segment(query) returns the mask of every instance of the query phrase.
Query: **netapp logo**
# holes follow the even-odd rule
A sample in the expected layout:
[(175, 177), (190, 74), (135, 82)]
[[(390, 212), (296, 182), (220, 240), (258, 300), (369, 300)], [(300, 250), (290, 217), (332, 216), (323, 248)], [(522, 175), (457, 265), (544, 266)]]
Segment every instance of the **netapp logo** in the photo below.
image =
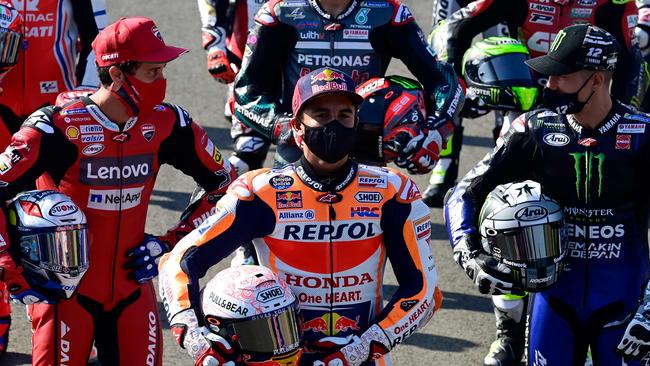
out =
[(138, 187), (134, 188), (128, 188), (120, 190), (119, 189), (109, 190), (91, 190), (90, 189), (87, 208), (110, 211), (115, 211), (129, 209), (137, 206), (140, 204), (142, 196), (142, 191), (144, 187)]
[(124, 157), (120, 165), (118, 158), (84, 158), (80, 159), (80, 181), (85, 184), (97, 186), (106, 186), (138, 184), (146, 182), (149, 177), (153, 174), (153, 155), (151, 154)]

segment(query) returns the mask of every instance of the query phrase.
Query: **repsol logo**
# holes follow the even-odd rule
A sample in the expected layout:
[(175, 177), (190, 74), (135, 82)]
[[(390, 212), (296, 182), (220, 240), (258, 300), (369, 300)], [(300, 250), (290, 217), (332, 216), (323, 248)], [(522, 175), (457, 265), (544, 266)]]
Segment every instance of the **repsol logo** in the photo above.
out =
[(149, 177), (153, 174), (153, 154), (142, 155), (130, 156), (123, 158), (121, 162), (116, 158), (84, 158), (80, 159), (80, 181), (86, 184), (96, 186), (108, 186), (125, 185), (145, 183)]
[(316, 240), (321, 241), (325, 240), (350, 239), (358, 239), (366, 237), (372, 237), (377, 235), (371, 222), (366, 223), (342, 223), (337, 225), (321, 224), (293, 225), (287, 225), (284, 229), (283, 239), (288, 240)]

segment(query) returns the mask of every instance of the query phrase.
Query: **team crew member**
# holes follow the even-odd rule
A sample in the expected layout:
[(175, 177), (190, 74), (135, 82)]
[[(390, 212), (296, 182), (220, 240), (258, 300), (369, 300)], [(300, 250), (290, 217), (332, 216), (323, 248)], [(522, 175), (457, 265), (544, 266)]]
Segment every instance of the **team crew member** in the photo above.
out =
[[(415, 182), (393, 170), (355, 164), (348, 155), (355, 140), (356, 108), (361, 101), (351, 77), (338, 70), (322, 67), (302, 77), (298, 82), (293, 99), (294, 118), (292, 124), (297, 141), (304, 154), (298, 162), (276, 169), (262, 169), (250, 172), (236, 180), (218, 203), (216, 213), (179, 243), (161, 263), (160, 289), (174, 334), (181, 347), (188, 351), (198, 366), (215, 357), (220, 364), (237, 359), (237, 352), (222, 337), (213, 350), (201, 333), (203, 319), (199, 297), (199, 280), (209, 268), (227, 256), (243, 241), (253, 240), (261, 264), (271, 269), (287, 282), (299, 300), (305, 341), (321, 351), (303, 354), (303, 360), (324, 360), (326, 365), (358, 365), (370, 361), (385, 362), (383, 356), (408, 336), (428, 322), (440, 304), (441, 295), (437, 288), (435, 264), (428, 244), (431, 228), (428, 208), (421, 202)], [(399, 284), (398, 290), (385, 307), (382, 302), (382, 276), (386, 258), (390, 260)], [(236, 313), (238, 309), (221, 302), (224, 313)], [(324, 75), (338, 75), (328, 79)]]
[[(634, 352), (640, 343), (649, 344), (650, 316), (643, 311), (643, 306), (649, 307), (647, 296), (635, 317), (639, 300), (648, 278), (648, 191), (646, 185), (650, 152), (650, 131), (645, 131), (650, 117), (611, 98), (610, 84), (620, 48), (612, 35), (592, 25), (574, 25), (561, 30), (550, 48), (550, 54), (526, 61), (533, 70), (549, 76), (541, 104), (550, 110), (526, 113), (514, 121), (510, 129), (498, 142), (494, 152), (489, 154), (457, 185), (445, 206), (445, 214), (455, 259), (471, 279), (482, 285), (479, 289), (497, 294), (509, 293), (512, 288), (512, 273), (503, 271), (495, 258), (482, 251), (477, 228), (478, 211), (489, 192), (499, 184), (530, 179), (540, 182), (545, 192), (563, 205), (567, 235), (567, 268), (554, 285), (535, 296), (530, 319), (528, 361), (530, 365), (576, 365), (584, 363), (589, 346), (595, 365), (639, 364), (634, 362), (625, 363), (615, 352), (617, 347), (635, 357), (643, 356)], [(630, 327), (626, 333), (625, 325), (634, 316), (636, 321)]]
[(414, 172), (421, 173), (431, 170), (435, 164), (442, 140), (439, 131), (445, 125), (444, 136), (453, 128), (452, 119), (462, 105), (464, 94), (451, 67), (436, 61), (435, 55), (425, 42), (423, 34), (408, 8), (397, 0), (364, 1), (354, 0), (343, 1), (321, 0), (289, 1), (275, 0), (265, 4), (255, 18), (255, 25), (249, 35), (242, 67), (235, 81), (235, 111), (232, 134), (235, 140), (235, 156), (231, 161), (240, 171), (259, 168), (263, 162), (269, 147), (269, 141), (278, 144), (277, 162), (283, 163), (296, 161), (302, 152), (293, 145), (289, 124), (292, 109), (290, 105), (293, 88), (300, 76), (320, 67), (335, 67), (352, 76), (357, 85), (373, 77), (383, 76), (392, 57), (400, 59), (424, 86), (430, 129), (423, 131), (404, 146), (397, 164)]
[(54, 105), (57, 95), (62, 92), (79, 88), (90, 88), (94, 90), (100, 86), (95, 65), (95, 56), (90, 45), (98, 32), (106, 26), (108, 19), (105, 0), (74, 0), (28, 1), (9, 0), (23, 17), (23, 31), (25, 38), (17, 66), (7, 75), (2, 84), (4, 91), (0, 96), (0, 116), (12, 133), (17, 131), (24, 119), (38, 108), (48, 105)]
[[(146, 18), (121, 18), (99, 33), (93, 44), (102, 87), (90, 97), (83, 97), (61, 107), (45, 107), (33, 113), (13, 137), (10, 145), (0, 157), (3, 184), (0, 195), (4, 199), (12, 196), (43, 173), (47, 173), (47, 178), (39, 179), (39, 188), (54, 188), (70, 196), (87, 215), (90, 244), (90, 266), (75, 297), (56, 304), (36, 303), (30, 307), (33, 332), (33, 365), (86, 364), (94, 336), (100, 362), (105, 365), (129, 365), (135, 362), (158, 365), (162, 364), (162, 342), (154, 290), (150, 281), (157, 273), (156, 259), (175, 243), (175, 235), (193, 221), (189, 217), (165, 237), (167, 243), (144, 233), (146, 213), (156, 176), (162, 164), (169, 164), (192, 176), (209, 194), (224, 190), (233, 177), (230, 167), (207, 135), (181, 107), (163, 103), (167, 86), (163, 73), (166, 63), (178, 57), (187, 50), (166, 45), (153, 21)], [(5, 247), (0, 254), (0, 267), (14, 299), (29, 304), (45, 299), (28, 286)], [(205, 196), (195, 207), (208, 207), (211, 194)], [(6, 232), (4, 226), (0, 232), (4, 243), (10, 244)]]

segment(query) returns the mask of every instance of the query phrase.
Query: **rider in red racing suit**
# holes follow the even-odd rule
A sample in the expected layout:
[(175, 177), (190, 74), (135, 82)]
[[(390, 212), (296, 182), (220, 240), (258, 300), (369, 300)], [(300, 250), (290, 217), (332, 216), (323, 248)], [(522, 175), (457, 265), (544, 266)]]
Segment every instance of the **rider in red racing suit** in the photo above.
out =
[[(0, 157), (0, 196), (4, 199), (10, 198), (43, 173), (47, 173), (47, 179), (39, 179), (39, 188), (55, 188), (71, 197), (86, 214), (91, 248), (89, 258), (91, 264), (75, 296), (53, 305), (40, 302), (31, 306), (33, 337), (33, 365), (86, 364), (94, 336), (100, 362), (105, 365), (129, 365), (137, 363), (159, 366), (162, 362), (162, 341), (154, 288), (149, 280), (158, 272), (151, 270), (154, 258), (175, 244), (176, 233), (192, 223), (191, 217), (163, 238), (169, 242), (163, 243), (144, 233), (148, 204), (160, 166), (168, 163), (189, 175), (208, 192), (222, 192), (234, 177), (232, 169), (201, 127), (194, 123), (187, 112), (175, 105), (154, 103), (164, 98), (165, 84), (162, 72), (165, 63), (179, 56), (185, 50), (165, 45), (153, 21), (145, 18), (123, 18), (101, 32), (92, 45), (99, 56), (98, 63), (103, 86), (98, 92), (60, 107), (45, 107), (33, 113), (13, 137), (11, 144)], [(6, 245), (0, 245), (0, 268), (13, 296), (19, 299), (29, 288), (11, 257)], [(205, 212), (212, 195), (205, 195), (197, 207)], [(1, 227), (2, 244), (9, 243), (6, 229)], [(135, 257), (147, 266), (130, 268)], [(138, 250), (147, 251), (148, 257), (129, 256)], [(136, 69), (132, 72), (124, 67), (125, 62)], [(134, 66), (134, 60), (149, 61)], [(114, 36), (118, 29), (123, 37)]]
[(0, 114), (6, 123), (10, 123), (9, 130), (15, 132), (26, 117), (38, 108), (48, 105), (53, 105), (59, 93), (81, 87), (96, 89), (99, 85), (91, 43), (99, 31), (107, 25), (107, 17), (105, 0), (55, 0), (27, 1), (9, 0), (23, 17), (23, 31), (25, 38), (24, 49), (15, 68), (3, 80), (4, 93), (0, 95)]

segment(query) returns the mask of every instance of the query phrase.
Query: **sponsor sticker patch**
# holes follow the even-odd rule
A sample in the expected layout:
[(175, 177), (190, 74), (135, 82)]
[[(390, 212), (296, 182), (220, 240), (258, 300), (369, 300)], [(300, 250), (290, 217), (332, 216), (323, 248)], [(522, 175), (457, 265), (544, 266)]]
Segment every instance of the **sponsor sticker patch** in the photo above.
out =
[(635, 133), (644, 133), (645, 131), (645, 126), (647, 126), (643, 123), (639, 123), (635, 124), (634, 123), (628, 124), (624, 124), (622, 123), (618, 125), (617, 132), (620, 133), (626, 133), (630, 134)]
[(295, 208), (302, 208), (302, 191), (286, 191), (284, 192), (276, 192), (276, 206), (278, 209)]
[(387, 176), (365, 175), (358, 175), (358, 186), (366, 188), (387, 188)]
[(137, 187), (135, 188), (126, 188), (121, 190), (117, 189), (103, 190), (90, 190), (89, 192), (87, 208), (109, 211), (115, 211), (129, 209), (138, 206), (141, 202), (143, 187)]
[(625, 150), (630, 149), (631, 143), (631, 135), (617, 135), (616, 137), (616, 141), (615, 148), (619, 150)]
[(278, 221), (284, 222), (301, 221), (313, 221), (315, 218), (315, 214), (314, 210), (286, 210), (278, 212)]
[(416, 236), (417, 240), (427, 239), (428, 240), (430, 236), (431, 232), (431, 224), (429, 216), (427, 215), (413, 222), (414, 229)]
[(278, 175), (273, 177), (269, 180), (269, 184), (275, 189), (280, 190), (285, 190), (289, 188), (293, 185), (294, 181), (293, 177), (282, 175)]
[(379, 192), (357, 192), (354, 197), (355, 197), (355, 200), (361, 203), (378, 203), (382, 201), (383, 197), (381, 193)]

